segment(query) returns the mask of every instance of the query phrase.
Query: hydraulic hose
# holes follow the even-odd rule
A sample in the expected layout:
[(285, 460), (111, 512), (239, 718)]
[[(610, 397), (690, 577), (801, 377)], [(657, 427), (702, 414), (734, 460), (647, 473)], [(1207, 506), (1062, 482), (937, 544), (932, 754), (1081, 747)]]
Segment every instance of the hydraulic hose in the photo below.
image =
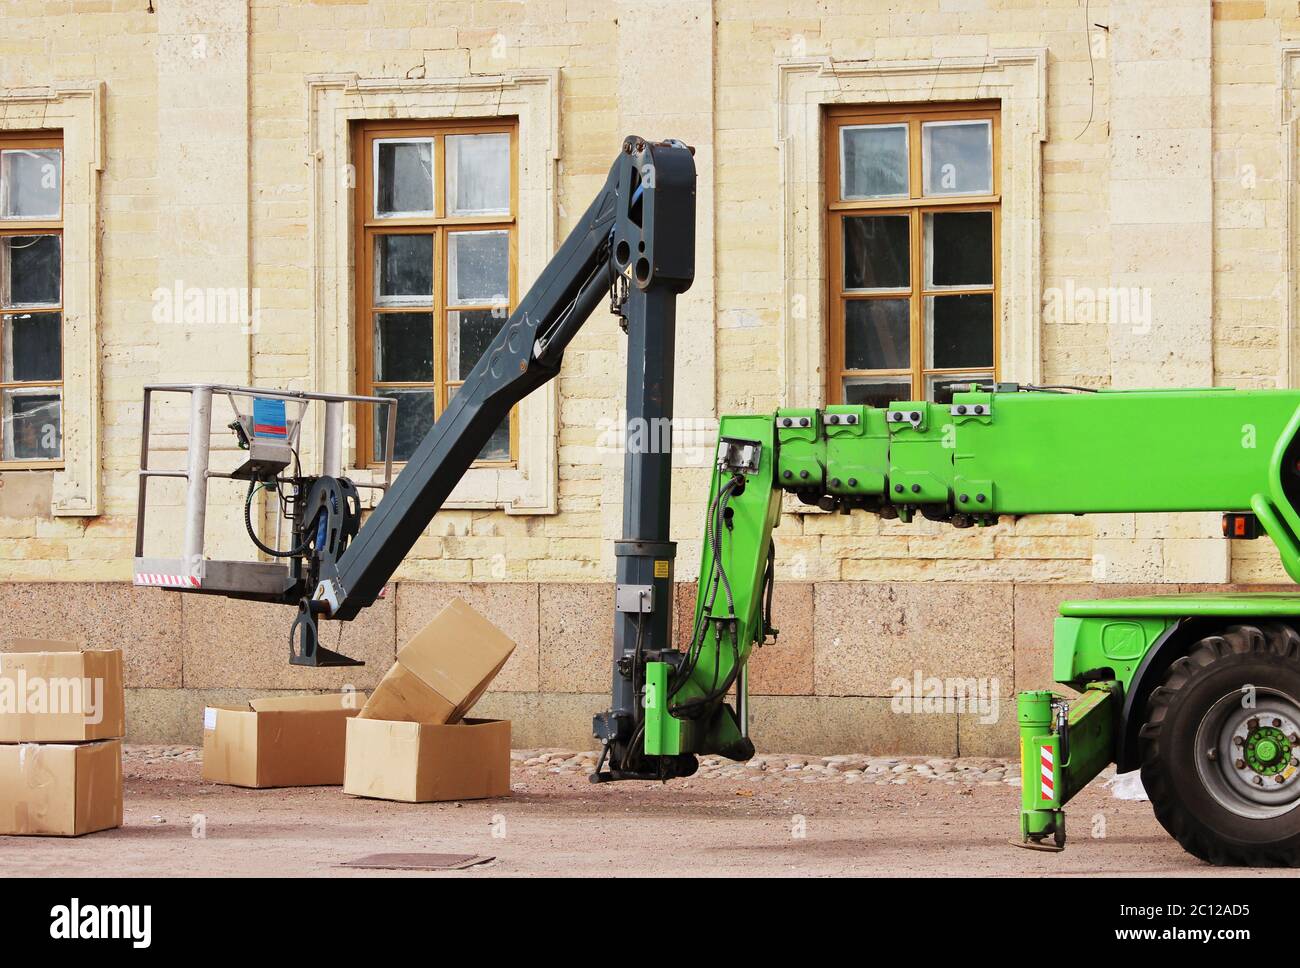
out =
[(309, 547), (311, 539), (311, 529), (307, 529), (306, 534), (301, 544), (292, 550), (282, 551), (269, 547), (260, 540), (256, 534), (252, 525), (252, 505), (253, 499), (259, 487), (270, 489), (270, 485), (265, 482), (251, 481), (244, 505), (244, 519), (248, 536), (256, 547), (265, 554), (278, 558), (285, 558), (296, 557), (303, 554)]

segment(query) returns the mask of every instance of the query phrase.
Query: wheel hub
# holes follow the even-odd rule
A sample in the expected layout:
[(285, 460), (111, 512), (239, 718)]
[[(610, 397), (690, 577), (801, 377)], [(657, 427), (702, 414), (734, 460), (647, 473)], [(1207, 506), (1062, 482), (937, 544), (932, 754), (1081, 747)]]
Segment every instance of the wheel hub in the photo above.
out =
[(1242, 816), (1263, 819), (1286, 813), (1300, 803), (1300, 705), (1288, 696), (1260, 689), (1256, 692), (1254, 706), (1244, 706), (1242, 693), (1232, 693), (1219, 700), (1205, 715), (1197, 732), (1197, 743), (1204, 755), (1198, 762), (1198, 769), (1207, 789), (1222, 806)]
[(1250, 732), (1244, 743), (1245, 758), (1249, 768), (1262, 775), (1269, 776), (1279, 774), (1290, 765), (1291, 745), (1286, 736), (1279, 728), (1270, 725), (1260, 727)]

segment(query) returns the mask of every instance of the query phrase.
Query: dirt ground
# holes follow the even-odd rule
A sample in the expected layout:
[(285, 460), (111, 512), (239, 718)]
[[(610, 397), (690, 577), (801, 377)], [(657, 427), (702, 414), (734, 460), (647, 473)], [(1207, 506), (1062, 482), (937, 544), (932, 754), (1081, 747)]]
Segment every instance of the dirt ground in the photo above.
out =
[(1016, 829), (1019, 790), (1004, 784), (950, 785), (934, 780), (882, 785), (831, 783), (747, 783), (743, 778), (701, 777), (661, 784), (621, 783), (593, 786), (581, 775), (514, 769), (514, 796), (507, 800), (412, 805), (351, 798), (335, 787), (251, 791), (202, 782), (197, 758), (149, 761), (127, 757), (124, 827), (79, 838), (0, 838), (0, 875), (70, 876), (87, 874), (188, 876), (265, 875), (364, 876), (401, 873), (351, 870), (338, 864), (375, 852), (439, 852), (489, 855), (495, 860), (466, 870), (419, 876), (479, 877), (539, 875), (977, 875), (992, 876), (1105, 874), (1190, 877), (1223, 874), (1185, 854), (1156, 823), (1146, 802), (1119, 801), (1097, 783), (1071, 803), (1072, 839), (1064, 854), (1033, 853), (1007, 844)]

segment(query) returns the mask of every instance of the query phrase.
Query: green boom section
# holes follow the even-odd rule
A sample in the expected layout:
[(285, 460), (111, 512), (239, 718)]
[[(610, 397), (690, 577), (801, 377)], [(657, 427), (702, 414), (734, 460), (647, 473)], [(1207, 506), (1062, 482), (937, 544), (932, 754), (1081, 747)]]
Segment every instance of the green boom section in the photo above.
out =
[(1300, 582), (1300, 518), (1294, 497), (1300, 493), (1300, 451), (1293, 441), (1300, 426), (1300, 391), (1202, 390), (1103, 391), (1095, 393), (971, 392), (955, 394), (951, 405), (907, 400), (884, 408), (837, 406), (823, 410), (782, 410), (775, 416), (780, 449), (777, 485), (823, 507), (862, 508), (909, 520), (917, 514), (961, 526), (992, 524), (999, 515), (1066, 513), (1219, 511), (1253, 514), (1276, 545), (1290, 576)]
[[(742, 731), (732, 708), (720, 700), (735, 681), (756, 642), (761, 642), (764, 634), (762, 613), (764, 581), (773, 531), (779, 516), (781, 491), (773, 487), (776, 461), (773, 418), (768, 416), (725, 416), (720, 423), (720, 438), (747, 441), (757, 445), (758, 465), (749, 474), (719, 470), (713, 475), (699, 571), (699, 590), (691, 631), (691, 643), (681, 670), (664, 681), (666, 701), (646, 702), (646, 752), (668, 755), (684, 752), (729, 754), (737, 750)], [(663, 716), (673, 716), (678, 724), (664, 724)], [(715, 557), (722, 566), (715, 580)]]

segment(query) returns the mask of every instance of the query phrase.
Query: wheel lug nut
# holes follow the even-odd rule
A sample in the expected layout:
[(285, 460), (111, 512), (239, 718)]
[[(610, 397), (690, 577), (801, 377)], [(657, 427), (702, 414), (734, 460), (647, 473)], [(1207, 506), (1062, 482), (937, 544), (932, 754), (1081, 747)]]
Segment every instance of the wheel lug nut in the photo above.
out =
[(1212, 761), (1217, 760), (1217, 750), (1212, 748), (1207, 751), (1207, 758)]
[(1285, 777), (1281, 774), (1276, 774), (1274, 777), (1275, 783), (1280, 784), (1285, 783)]
[(1263, 777), (1256, 776), (1253, 782), (1257, 785), (1263, 785)]
[(1237, 759), (1234, 764), (1237, 770), (1244, 770), (1246, 766), (1245, 761), (1241, 759)]
[(1273, 727), (1278, 728), (1282, 727), (1282, 720), (1279, 718), (1274, 718), (1272, 722)]
[(1260, 722), (1258, 718), (1253, 718), (1247, 722), (1248, 728), (1253, 731), (1259, 728)]
[(1233, 744), (1238, 747), (1242, 746), (1244, 742), (1243, 738), (1239, 736), (1235, 736), (1233, 739)]

